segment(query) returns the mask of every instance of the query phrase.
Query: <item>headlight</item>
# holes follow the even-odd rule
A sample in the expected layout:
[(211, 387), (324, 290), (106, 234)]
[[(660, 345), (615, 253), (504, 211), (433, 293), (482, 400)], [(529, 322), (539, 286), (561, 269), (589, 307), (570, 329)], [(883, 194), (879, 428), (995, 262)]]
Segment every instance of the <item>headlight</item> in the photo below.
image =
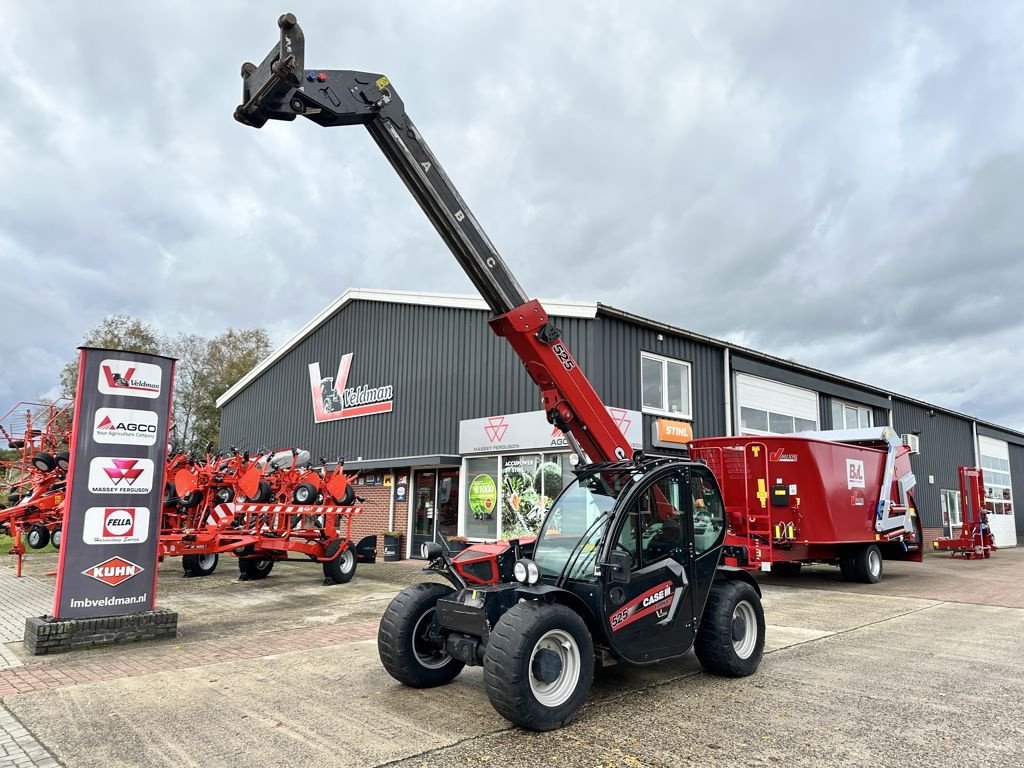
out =
[(515, 563), (513, 570), (513, 574), (516, 580), (521, 583), (526, 583), (528, 576), (528, 570), (524, 561), (520, 560)]
[(527, 580), (529, 584), (536, 584), (539, 580), (540, 576), (539, 569), (536, 563), (532, 561), (527, 561), (526, 567), (527, 575)]

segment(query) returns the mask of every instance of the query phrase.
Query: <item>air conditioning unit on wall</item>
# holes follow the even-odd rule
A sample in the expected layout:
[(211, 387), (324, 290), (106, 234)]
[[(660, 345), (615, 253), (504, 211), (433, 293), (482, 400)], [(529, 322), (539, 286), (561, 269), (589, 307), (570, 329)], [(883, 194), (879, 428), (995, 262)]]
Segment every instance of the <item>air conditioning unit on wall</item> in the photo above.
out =
[(914, 434), (903, 434), (901, 437), (903, 445), (909, 447), (912, 454), (920, 454), (920, 445), (919, 436)]

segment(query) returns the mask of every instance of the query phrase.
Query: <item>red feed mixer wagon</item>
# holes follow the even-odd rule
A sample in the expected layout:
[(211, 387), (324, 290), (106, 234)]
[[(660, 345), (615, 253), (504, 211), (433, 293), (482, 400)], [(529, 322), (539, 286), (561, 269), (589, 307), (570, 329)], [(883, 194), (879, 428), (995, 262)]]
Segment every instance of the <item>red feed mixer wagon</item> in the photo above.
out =
[(707, 464), (721, 485), (728, 529), (722, 562), (746, 569), (796, 574), (805, 562), (838, 563), (846, 580), (874, 583), (881, 579), (883, 559), (922, 561), (923, 535), (913, 496), (915, 478), (910, 465), (910, 450), (889, 427), (783, 435), (703, 438), (692, 442), (691, 457)]

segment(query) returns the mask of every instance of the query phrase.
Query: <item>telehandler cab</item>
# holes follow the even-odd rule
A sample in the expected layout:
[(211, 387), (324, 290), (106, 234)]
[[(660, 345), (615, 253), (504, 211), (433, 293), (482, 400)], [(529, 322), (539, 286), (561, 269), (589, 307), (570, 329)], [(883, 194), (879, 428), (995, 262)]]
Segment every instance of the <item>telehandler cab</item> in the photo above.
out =
[[(243, 102), (233, 115), (239, 122), (259, 129), (269, 120), (292, 120), (301, 115), (325, 127), (364, 124), (495, 314), (489, 322), (496, 335), (507, 339), (538, 387), (550, 422), (564, 432), (580, 461), (573, 479), (554, 502), (534, 543), (477, 544), (452, 559), (435, 543), (423, 545), (430, 569), (445, 575), (452, 584), (424, 583), (404, 589), (385, 610), (378, 636), (379, 655), (386, 670), (399, 681), (415, 688), (449, 683), (465, 665), (483, 665), (487, 695), (498, 712), (517, 725), (536, 730), (556, 729), (575, 719), (584, 704), (597, 664), (647, 664), (684, 655), (692, 647), (705, 670), (727, 676), (746, 676), (757, 670), (763, 651), (765, 627), (758, 585), (745, 570), (720, 566), (727, 524), (719, 483), (705, 464), (678, 458), (647, 458), (633, 451), (538, 302), (528, 298), (417, 131), (388, 77), (378, 73), (306, 68), (304, 61), (304, 36), (292, 13), (279, 17), (280, 39), (260, 65), (242, 64)], [(492, 558), (501, 577), (497, 584), (482, 584), (458, 564), (476, 551)]]

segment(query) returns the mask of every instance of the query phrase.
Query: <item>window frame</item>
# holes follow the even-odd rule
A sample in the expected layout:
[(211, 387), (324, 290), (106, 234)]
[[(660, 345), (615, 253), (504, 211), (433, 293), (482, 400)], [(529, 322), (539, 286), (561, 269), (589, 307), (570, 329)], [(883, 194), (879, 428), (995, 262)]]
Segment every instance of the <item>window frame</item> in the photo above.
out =
[[(856, 425), (851, 427), (846, 422), (846, 408), (850, 408), (855, 409), (858, 413), (858, 425), (859, 423), (859, 412), (867, 412), (868, 420), (867, 428), (872, 428), (874, 425), (874, 413), (871, 407), (854, 402), (844, 400), (837, 398), (831, 398), (832, 429), (855, 429), (862, 428)], [(843, 424), (840, 426), (835, 423), (835, 410), (838, 405), (843, 416)]]
[[(688, 361), (678, 359), (642, 350), (640, 356), (640, 389), (641, 413), (656, 415), (669, 418), (693, 421), (692, 364)], [(668, 404), (668, 363), (673, 363), (684, 367), (686, 374), (685, 378), (687, 389), (686, 408), (686, 412), (673, 412), (665, 408)], [(661, 378), (662, 408), (647, 406), (644, 402), (644, 384), (643, 365), (645, 359), (660, 363), (662, 372)]]

